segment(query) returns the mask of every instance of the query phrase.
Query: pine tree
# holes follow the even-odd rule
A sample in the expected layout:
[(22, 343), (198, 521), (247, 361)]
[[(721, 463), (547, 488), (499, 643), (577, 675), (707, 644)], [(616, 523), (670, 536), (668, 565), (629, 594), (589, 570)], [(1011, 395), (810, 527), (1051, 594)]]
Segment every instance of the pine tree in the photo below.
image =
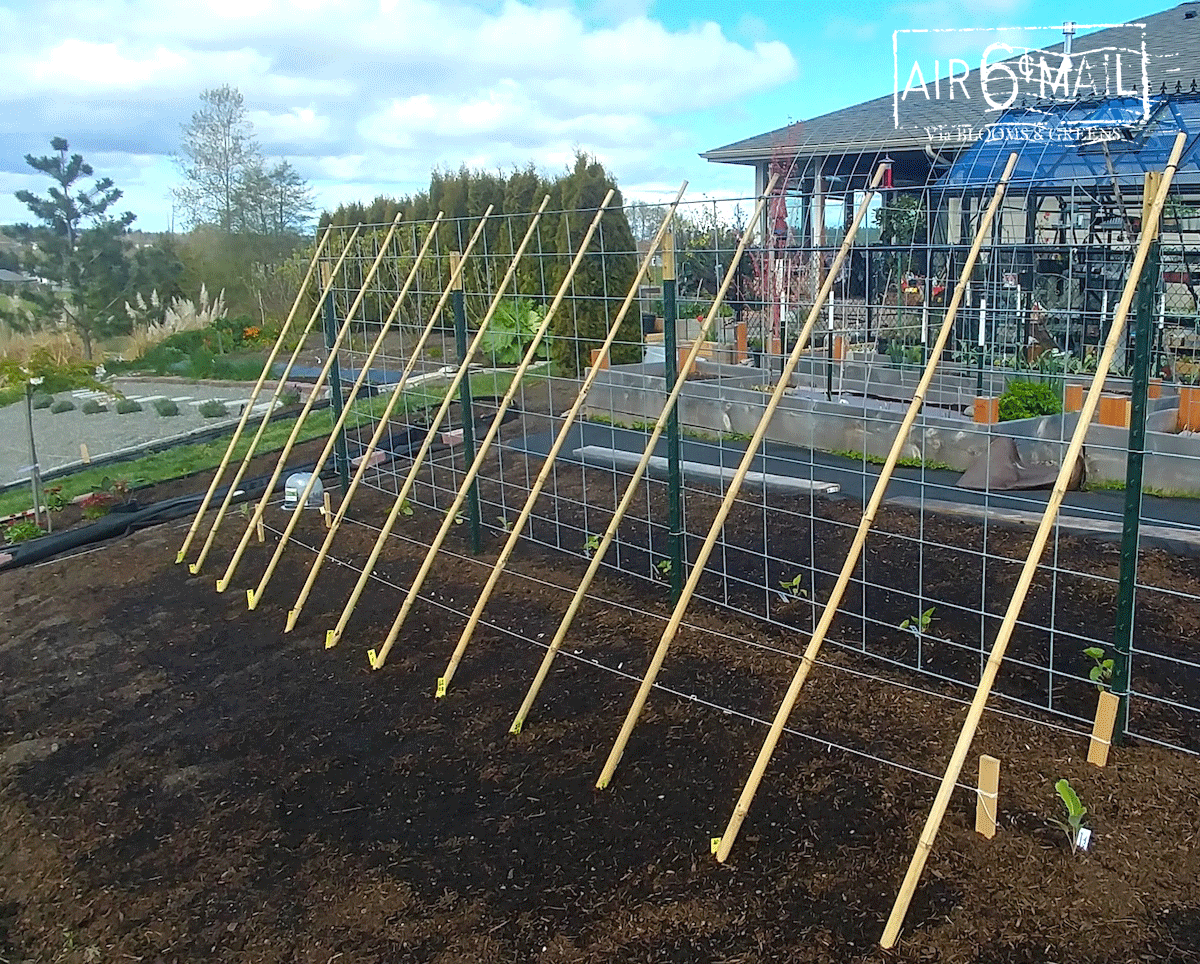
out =
[(80, 154), (69, 154), (69, 142), (58, 136), (50, 141), (54, 154), (39, 157), (25, 155), (26, 164), (54, 181), (44, 197), (23, 189), (14, 194), (31, 212), (38, 223), (18, 225), (13, 234), (27, 246), (21, 268), (39, 282), (18, 289), (19, 307), (5, 316), (14, 327), (49, 326), (65, 321), (79, 333), (84, 345), (85, 357), (91, 359), (94, 338), (124, 330), (128, 325), (122, 309), (131, 282), (131, 266), (124, 253), (123, 237), (136, 216), (131, 211), (114, 218), (108, 212), (124, 196), (109, 178), (97, 179), (89, 189), (82, 181), (95, 173)]

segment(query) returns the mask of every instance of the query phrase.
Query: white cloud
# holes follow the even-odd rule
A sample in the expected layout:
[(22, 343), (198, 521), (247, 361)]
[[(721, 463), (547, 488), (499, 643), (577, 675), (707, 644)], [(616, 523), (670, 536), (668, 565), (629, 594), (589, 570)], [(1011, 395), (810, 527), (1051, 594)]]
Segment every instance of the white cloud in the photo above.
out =
[[(738, 42), (709, 21), (673, 31), (651, 17), (647, 0), (202, 0), (186, 5), (155, 0), (44, 0), (36, 17), (17, 20), (0, 8), (0, 169), (17, 169), (25, 151), (43, 152), (51, 136), (62, 134), (87, 156), (101, 152), (132, 179), (121, 184), (131, 204), (161, 204), (169, 189), (169, 165), (117, 160), (122, 153), (163, 160), (178, 148), (180, 127), (199, 106), (200, 91), (228, 83), (243, 91), (260, 142), (269, 155), (285, 156), (316, 183), (319, 203), (341, 194), (336, 182), (353, 182), (364, 197), (373, 189), (407, 193), (424, 185), (433, 166), (534, 164), (561, 168), (579, 148), (595, 152), (622, 179), (670, 182), (677, 166), (711, 144), (691, 144), (674, 118), (684, 113), (724, 108), (795, 78), (798, 64), (785, 44), (770, 41)], [(0, 219), (15, 215), (0, 206)]]

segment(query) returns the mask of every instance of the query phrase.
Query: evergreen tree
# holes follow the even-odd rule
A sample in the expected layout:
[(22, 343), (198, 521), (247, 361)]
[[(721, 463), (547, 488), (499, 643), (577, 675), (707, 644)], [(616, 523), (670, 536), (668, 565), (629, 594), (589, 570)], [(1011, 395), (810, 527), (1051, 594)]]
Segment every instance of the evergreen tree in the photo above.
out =
[[(601, 224), (575, 274), (567, 295), (571, 300), (560, 309), (553, 321), (552, 357), (562, 375), (577, 375), (590, 364), (590, 352), (601, 344), (637, 274), (636, 246), (623, 207), (622, 197), (618, 190), (601, 220)], [(557, 234), (558, 259), (555, 268), (556, 287), (562, 281), (588, 226), (609, 188), (616, 188), (615, 182), (598, 161), (580, 152), (570, 173), (560, 182), (563, 215)], [(636, 312), (631, 310), (623, 321), (611, 351), (612, 364), (627, 364), (639, 361), (642, 353), (640, 320)]]
[(20, 286), (17, 292), (18, 308), (5, 313), (7, 322), (18, 328), (53, 325), (65, 321), (79, 333), (84, 345), (85, 357), (92, 358), (93, 339), (128, 329), (122, 306), (130, 291), (131, 267), (124, 251), (123, 237), (136, 216), (129, 211), (115, 218), (109, 212), (123, 195), (108, 177), (96, 180), (89, 189), (83, 181), (95, 174), (80, 154), (69, 154), (69, 142), (58, 136), (50, 142), (55, 153), (39, 157), (25, 155), (26, 164), (54, 181), (44, 197), (23, 189), (14, 194), (31, 212), (38, 223), (18, 225), (13, 232), (26, 246), (21, 269), (39, 282)]

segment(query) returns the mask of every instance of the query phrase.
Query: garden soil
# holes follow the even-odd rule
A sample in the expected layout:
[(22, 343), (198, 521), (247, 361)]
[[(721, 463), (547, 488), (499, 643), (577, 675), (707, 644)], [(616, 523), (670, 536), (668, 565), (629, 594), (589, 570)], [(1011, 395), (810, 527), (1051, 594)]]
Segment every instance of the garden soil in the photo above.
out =
[[(1115, 748), (1108, 768), (1089, 767), (1080, 735), (996, 712), (986, 714), (973, 748), (1002, 759), (998, 834), (990, 841), (974, 833), (975, 794), (956, 791), (895, 951), (877, 943), (962, 720), (969, 691), (895, 668), (913, 635), (881, 632), (869, 641), (891, 666), (833, 645), (807, 685), (727, 865), (714, 861), (709, 839), (721, 833), (789, 678), (812, 614), (808, 601), (789, 604), (796, 628), (767, 624), (705, 601), (694, 604), (649, 703), (610, 788), (597, 792), (595, 781), (669, 611), (666, 587), (644, 578), (662, 545), (625, 545), (620, 570), (603, 570), (595, 589), (609, 602), (586, 605), (520, 736), (507, 729), (586, 564), (581, 555), (522, 544), (444, 700), (433, 691), (495, 555), (504, 535), (493, 526), (477, 561), (459, 525), (384, 669), (371, 671), (364, 652), (380, 642), (404, 597), (394, 587), (370, 583), (339, 647), (322, 646), (358, 573), (327, 564), (295, 632), (281, 629), (313, 556), (299, 544), (289, 551), (255, 612), (244, 604), (274, 545), (252, 542), (229, 593), (213, 591), (245, 522), (231, 515), (202, 575), (172, 564), (187, 523), (157, 527), (93, 550), (0, 576), (0, 962), (20, 962), (562, 962), (942, 961), (947, 962), (1200, 962), (1200, 758), (1143, 742)], [(905, 612), (918, 531), (927, 541), (924, 565), (944, 572), (943, 592), (969, 610), (980, 583), (955, 547), (977, 547), (981, 527), (886, 510), (865, 558), (896, 599), (850, 593), (849, 611)], [(861, 507), (819, 499), (769, 525), (751, 504), (730, 518), (721, 565), (744, 586), (765, 580), (737, 550), (765, 538), (793, 551), (794, 564), (837, 568)], [(408, 585), (441, 518), (427, 508), (429, 474), (375, 572), (398, 587)], [(539, 539), (583, 546), (570, 497), (602, 514), (605, 484), (565, 467), (555, 481), (561, 509), (534, 522)], [(1054, 604), (1059, 622), (1110, 620), (1111, 594), (1067, 583), (1031, 596), (1032, 615)], [(357, 500), (333, 555), (361, 566), (391, 500), (372, 490)], [(1068, 777), (1089, 810), (1092, 848), (1074, 854), (1051, 821), (1061, 809), (1052, 784)], [(537, 466), (509, 453), (487, 469), (483, 499), (507, 506)], [(1198, 592), (1195, 562), (1152, 553), (1143, 558), (1143, 578)], [(1114, 547), (1065, 538), (1058, 559), (1112, 574)], [(989, 553), (1016, 558), (1028, 534), (989, 528)], [(1157, 617), (1174, 638), (1195, 638), (1194, 614), (1183, 609)], [(978, 672), (978, 656), (949, 651), (937, 668), (948, 677)], [(688, 531), (702, 531), (717, 499), (692, 494)], [(314, 513), (296, 530), (297, 543), (318, 545), (326, 530)], [(202, 477), (158, 487), (157, 498), (203, 489)], [(1186, 721), (1161, 718), (1145, 723), (1185, 740)], [(1017, 694), (1037, 684), (1006, 666), (1000, 676)], [(1084, 682), (1062, 697), (1094, 708), (1095, 691)], [(979, 615), (945, 629), (980, 636)], [(1017, 568), (996, 565), (1000, 596)], [(1146, 681), (1168, 693), (1195, 680)], [(658, 517), (652, 492), (642, 516)]]

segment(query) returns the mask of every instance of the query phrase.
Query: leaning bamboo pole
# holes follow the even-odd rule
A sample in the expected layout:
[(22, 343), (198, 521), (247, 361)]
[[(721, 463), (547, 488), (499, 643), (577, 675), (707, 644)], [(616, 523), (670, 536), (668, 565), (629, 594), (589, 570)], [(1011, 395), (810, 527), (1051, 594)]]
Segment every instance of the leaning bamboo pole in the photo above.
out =
[[(343, 407), (311, 472), (256, 589), (247, 591), (248, 609), (254, 610), (271, 579), (305, 508), (309, 497), (323, 469), (352, 410), (352, 404)], [(444, 215), (440, 210), (429, 226), (426, 236), (396, 299), (360, 368), (359, 373), (349, 393), (349, 399), (355, 399), (370, 374), (370, 370), (413, 284)]]
[(407, 498), (423, 465), (439, 427), (454, 400), (454, 395), (467, 373), (497, 309), (503, 298), (529, 243), (535, 234), (542, 215), (551, 197), (547, 194), (529, 223), (526, 233), (516, 250), (459, 368), (447, 388), (445, 397), (428, 429), (426, 436), (399, 491), (362, 571), (334, 629), (326, 633), (326, 649), (336, 646), (345, 630), (377, 562), (383, 548), (407, 502)]
[(261, 520), (293, 447), (314, 404), (318, 393), (326, 381), (333, 366), (337, 362), (339, 349), (351, 327), (355, 315), (366, 295), (367, 290), (384, 258), (402, 215), (398, 211), (380, 247), (379, 251), (329, 349), (328, 357), (282, 451), (264, 492), (223, 575), (216, 583), (217, 592), (222, 593), (227, 588), (253, 535)]
[[(444, 515), (443, 521), (430, 546), (381, 647), (368, 653), (373, 670), (382, 668), (409, 614), (463, 503), (466, 499), (496, 436), (524, 375), (537, 356), (538, 351), (586, 253), (615, 192), (610, 189), (599, 206), (565, 275), (551, 304), (539, 324), (487, 431), (478, 446), (474, 460), (464, 475), (454, 500)], [(438, 692), (444, 695), (445, 686), (439, 686)]]
[(950, 760), (880, 942), (884, 948), (892, 948), (898, 939), (905, 916), (960, 774), (1050, 533), (1055, 523), (1089, 427), (1098, 407), (1105, 380), (1124, 333), (1126, 318), (1140, 280), (1150, 246), (1156, 234), (1161, 214), (1187, 138), (1186, 132), (1177, 135), (1147, 220), (1143, 221), (1140, 237), (1133, 264), (1094, 375), (1040, 524), (1034, 538)]
[[(580, 608), (627, 511), (638, 493), (638, 486), (681, 394), (701, 348), (703, 338), (697, 337), (693, 341), (683, 363), (679, 366), (678, 375), (649, 436), (643, 453), (627, 484), (621, 500), (580, 582), (530, 687), (510, 731), (518, 733), (531, 708), (573, 621)], [(701, 330), (706, 332), (714, 320), (752, 233), (748, 227), (741, 239)], [(747, 224), (758, 225), (763, 210), (779, 178), (778, 174), (773, 174)]]
[[(589, 369), (571, 408), (564, 416), (558, 432), (522, 509), (513, 525), (505, 544), (474, 607), (467, 625), (462, 633), (438, 687), (438, 692), (444, 695), (459, 665), (486, 606), (499, 581), (532, 513), (535, 503), (553, 470), (558, 455), (566, 441), (594, 383), (603, 366), (596, 363)], [(664, 237), (687, 186), (685, 179), (651, 242), (623, 303), (598, 352), (597, 358), (607, 358), (623, 321), (637, 297), (638, 289)]]
[(813, 306), (782, 371), (739, 466), (726, 492), (709, 532), (708, 536), (691, 568), (688, 580), (661, 637), (647, 672), (641, 683), (596, 785), (602, 790), (609, 784), (656, 680), (658, 673), (682, 622), (684, 613), (704, 573), (705, 566), (750, 467), (762, 443), (771, 420), (789, 384), (839, 271), (849, 252), (857, 232), (884, 172), (884, 165), (879, 165), (847, 232), (846, 236), (818, 292)]
[(321, 293), (306, 325), (281, 375), (267, 411), (263, 415), (255, 434), (217, 512), (201, 550), (194, 563), (189, 565), (189, 571), (194, 575), (200, 572), (240, 483), (248, 469), (260, 442), (270, 422), (274, 404), (283, 393), (288, 379), (304, 347), (305, 342), (317, 318), (321, 313), (323, 304), (334, 284), (337, 276), (359, 233), (360, 227), (356, 225), (323, 285)]
[[(305, 275), (298, 288), (294, 302), (280, 330), (278, 337), (265, 362), (261, 373), (242, 412), (224, 455), (219, 464), (175, 559), (176, 565), (183, 562), (222, 477), (248, 421), (255, 402), (262, 390), (279, 351), (285, 343), (295, 316), (303, 300), (315, 272), (318, 262), (331, 235), (332, 226), (328, 226), (323, 233), (313, 255)], [(318, 312), (314, 312), (300, 340), (305, 337)], [(279, 380), (279, 386), (285, 385), (285, 377)], [(273, 409), (274, 396), (267, 412)]]
[(335, 515), (330, 522), (325, 539), (308, 573), (305, 583), (287, 617), (285, 632), (291, 632), (300, 616), (356, 492), (370, 465), (370, 461), (384, 434), (390, 428), (390, 418), (397, 404), (401, 401), (410, 376), (452, 293), (462, 285), (462, 275), (465, 264), (481, 234), (494, 207), (489, 205), (471, 237), (462, 255), (452, 252), (450, 278), (422, 334), (415, 345), (366, 448), (361, 455), (359, 464)]
[(826, 603), (789, 688), (779, 708), (750, 775), (722, 837), (716, 855), (721, 863), (727, 859), (799, 694), (813, 666), (850, 582), (893, 473), (924, 400), (951, 333), (975, 264), (1004, 196), (1017, 160), (1017, 153), (1012, 153), (989, 204), (983, 214), (925, 369), (898, 429), (890, 450), (865, 507), (857, 530), (836, 583)]

